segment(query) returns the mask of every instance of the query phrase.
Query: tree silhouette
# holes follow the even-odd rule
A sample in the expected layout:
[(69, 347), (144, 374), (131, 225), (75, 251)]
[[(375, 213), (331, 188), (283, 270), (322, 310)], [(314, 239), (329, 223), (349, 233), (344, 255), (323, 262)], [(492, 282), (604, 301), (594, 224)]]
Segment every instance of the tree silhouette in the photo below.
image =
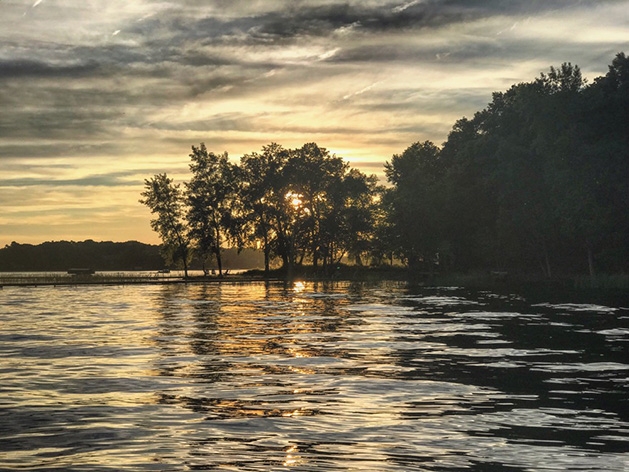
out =
[(211, 253), (215, 256), (218, 268), (219, 276), (223, 276), (221, 251), (224, 244), (239, 239), (240, 226), (238, 222), (238, 187), (239, 181), (235, 166), (229, 162), (227, 153), (217, 155), (208, 151), (204, 143), (198, 147), (192, 146), (190, 169), (193, 177), (186, 185), (186, 197), (189, 208), (187, 218), (191, 233), (198, 251), (204, 261)]
[(629, 58), (622, 52), (615, 57), (606, 75), (587, 85), (578, 67), (566, 62), (530, 82), (516, 84), (503, 92), (494, 92), (488, 105), (470, 118), (459, 118), (441, 148), (429, 141), (414, 143), (384, 165), (389, 188), (380, 187), (376, 178), (364, 174), (314, 142), (292, 150), (275, 143), (263, 146), (261, 151), (243, 155), (238, 166), (229, 161), (227, 154), (209, 153), (204, 144), (192, 148), (190, 169), (192, 174), (184, 195), (164, 173), (147, 180), (143, 201), (157, 217), (150, 223), (174, 255), (185, 263), (189, 255), (189, 234), (200, 254), (214, 254), (222, 274), (221, 249), (228, 246), (262, 248), (265, 272), (268, 276), (272, 260), (279, 259), (288, 275), (306, 263), (327, 270), (348, 256), (359, 264), (368, 253), (374, 261), (391, 260), (394, 253), (413, 270), (423, 271), (439, 269), (540, 271), (548, 278), (564, 273), (587, 272), (593, 277), (598, 270), (620, 272), (629, 270), (629, 87)]
[(264, 254), (264, 265), (265, 275), (269, 275), (271, 258), (277, 255), (278, 241), (281, 226), (281, 218), (279, 214), (284, 196), (284, 186), (282, 176), (284, 166), (288, 157), (288, 151), (278, 144), (272, 143), (262, 148), (262, 153), (243, 154), (240, 161), (241, 191), (241, 198), (244, 208), (246, 223), (250, 240), (255, 246), (259, 245), (262, 249)]
[(180, 260), (183, 266), (185, 277), (188, 278), (188, 263), (191, 255), (189, 238), (184, 220), (183, 196), (179, 184), (175, 185), (166, 173), (156, 175), (150, 179), (145, 179), (145, 190), (141, 194), (144, 198), (139, 202), (146, 205), (156, 217), (150, 221), (151, 226), (162, 238), (164, 254), (167, 259)]

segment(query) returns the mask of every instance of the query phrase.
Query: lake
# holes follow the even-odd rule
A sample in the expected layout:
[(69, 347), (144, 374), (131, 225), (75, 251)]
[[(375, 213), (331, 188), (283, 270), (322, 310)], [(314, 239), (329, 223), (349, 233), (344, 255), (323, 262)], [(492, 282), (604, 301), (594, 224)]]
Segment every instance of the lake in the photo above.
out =
[(450, 287), (424, 289), (400, 282), (358, 283), (285, 283), (243, 283), (111, 286), (7, 287), (0, 291), (0, 470), (126, 471), (164, 470), (273, 471), (629, 471), (629, 307), (551, 302)]

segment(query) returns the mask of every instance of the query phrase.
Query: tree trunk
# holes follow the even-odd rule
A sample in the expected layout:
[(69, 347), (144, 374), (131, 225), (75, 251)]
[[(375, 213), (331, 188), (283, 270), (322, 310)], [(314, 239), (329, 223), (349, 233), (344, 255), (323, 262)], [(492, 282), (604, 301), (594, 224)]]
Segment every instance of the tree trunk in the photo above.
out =
[(217, 263), (218, 271), (219, 278), (222, 278), (222, 265), (221, 248), (221, 244), (220, 231), (217, 227), (215, 230), (215, 239), (216, 243), (215, 250), (215, 254)]
[(183, 257), (184, 274), (184, 278), (187, 279), (188, 277), (188, 269), (187, 254), (184, 254)]
[(287, 253), (283, 253), (282, 256), (282, 264), (283, 268), (287, 270), (290, 268), (291, 264), (289, 255)]
[(184, 269), (184, 278), (187, 279), (188, 277), (188, 249), (182, 237), (178, 235), (178, 237), (179, 247), (177, 251), (181, 254), (182, 261)]
[(217, 263), (218, 273), (219, 277), (222, 277), (222, 260), (220, 248), (217, 248), (215, 252), (216, 261)]
[(269, 277), (270, 269), (270, 248), (267, 243), (265, 243), (264, 254), (264, 267), (265, 277), (267, 278)]

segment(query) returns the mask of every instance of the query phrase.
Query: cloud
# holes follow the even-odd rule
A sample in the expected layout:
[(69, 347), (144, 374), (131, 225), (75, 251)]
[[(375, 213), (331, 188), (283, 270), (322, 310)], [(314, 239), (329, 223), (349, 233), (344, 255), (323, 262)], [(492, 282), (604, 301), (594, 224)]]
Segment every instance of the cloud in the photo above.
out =
[(83, 187), (90, 186), (113, 187), (129, 185), (128, 178), (136, 175), (136, 172), (111, 172), (113, 173), (98, 175), (91, 175), (79, 178), (69, 179), (36, 178), (32, 177), (6, 179), (2, 181), (1, 185), (6, 188), (15, 187), (44, 186), (53, 186), (57, 187), (78, 186)]
[(82, 78), (94, 74), (98, 69), (98, 64), (94, 62), (67, 64), (56, 64), (47, 62), (18, 58), (16, 59), (0, 60), (0, 81), (5, 79), (20, 78), (48, 77), (59, 78), (67, 77), (74, 78)]
[(369, 91), (378, 85), (381, 82), (375, 82), (357, 91), (347, 95), (343, 96), (343, 100), (346, 100), (350, 98), (355, 96), (360, 95)]
[[(483, 108), (494, 91), (507, 89), (513, 83), (533, 80), (539, 73), (567, 61), (578, 64), (590, 79), (605, 72), (614, 55), (629, 47), (629, 1), (625, 0), (378, 0), (297, 0), (291, 1), (211, 0), (77, 2), (69, 0), (23, 2), (4, 0), (0, 19), (0, 161), (3, 171), (0, 188), (22, 188), (30, 194), (57, 198), (56, 207), (62, 209), (72, 198), (89, 208), (97, 201), (107, 201), (112, 188), (126, 196), (113, 202), (112, 213), (140, 215), (137, 202), (143, 179), (163, 170), (185, 179), (190, 145), (204, 141), (217, 152), (228, 151), (233, 158), (274, 141), (293, 148), (314, 140), (369, 171), (378, 171), (383, 162), (415, 141), (443, 142), (455, 120)], [(11, 205), (12, 192), (2, 193), (14, 236), (36, 225), (23, 206)], [(138, 239), (139, 223), (129, 230), (120, 217), (120, 238)], [(97, 227), (86, 212), (76, 213), (76, 205), (67, 208), (86, 228)], [(50, 207), (32, 203), (39, 210)]]

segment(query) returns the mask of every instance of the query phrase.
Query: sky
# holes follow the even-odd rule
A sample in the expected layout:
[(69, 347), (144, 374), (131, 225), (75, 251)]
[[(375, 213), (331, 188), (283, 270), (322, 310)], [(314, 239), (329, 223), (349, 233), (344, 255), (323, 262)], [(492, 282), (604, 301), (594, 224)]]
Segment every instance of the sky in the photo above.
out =
[(629, 0), (284, 0), (0, 0), (0, 247), (13, 242), (35, 244), (54, 240), (138, 241), (158, 244), (158, 237), (150, 228), (150, 212), (138, 202), (146, 178), (165, 171), (178, 182), (187, 181), (190, 147), (204, 142), (210, 151), (229, 154), (234, 161), (274, 141), (290, 149), (313, 141), (367, 174), (383, 175), (383, 164), (415, 142), (428, 140), (443, 144), (456, 120), (486, 107), (494, 91), (505, 91), (513, 84), (532, 81), (542, 73), (567, 61), (579, 66), (588, 80), (605, 74), (616, 53), (629, 51)]

